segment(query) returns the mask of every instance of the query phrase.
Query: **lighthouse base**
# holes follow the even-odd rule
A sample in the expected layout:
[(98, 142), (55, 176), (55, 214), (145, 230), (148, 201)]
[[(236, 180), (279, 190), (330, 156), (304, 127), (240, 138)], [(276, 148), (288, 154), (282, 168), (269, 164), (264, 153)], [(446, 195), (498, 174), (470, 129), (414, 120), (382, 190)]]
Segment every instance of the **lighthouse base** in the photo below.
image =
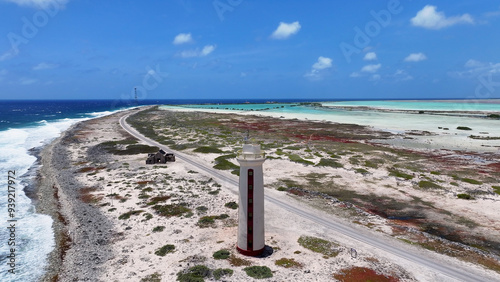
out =
[(257, 256), (261, 255), (264, 251), (265, 248), (263, 248), (259, 250), (244, 250), (238, 247), (236, 247), (239, 253), (240, 253), (246, 256)]

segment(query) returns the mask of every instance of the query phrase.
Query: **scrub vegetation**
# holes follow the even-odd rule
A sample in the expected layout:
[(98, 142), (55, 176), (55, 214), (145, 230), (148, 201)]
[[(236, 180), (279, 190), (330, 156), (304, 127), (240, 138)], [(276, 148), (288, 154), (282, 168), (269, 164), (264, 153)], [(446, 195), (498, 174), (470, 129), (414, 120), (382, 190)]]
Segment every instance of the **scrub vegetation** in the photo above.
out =
[[(492, 241), (492, 237), (479, 236), (469, 232), (472, 220), (465, 215), (440, 208), (431, 200), (416, 193), (429, 193), (436, 201), (443, 197), (459, 201), (499, 196), (500, 163), (473, 165), (468, 162), (439, 155), (381, 145), (377, 140), (394, 138), (393, 134), (357, 125), (325, 123), (253, 116), (241, 116), (230, 114), (217, 114), (194, 112), (170, 112), (153, 107), (130, 117), (127, 121), (145, 135), (175, 150), (204, 154), (212, 159), (214, 168), (238, 175), (239, 167), (236, 159), (236, 151), (241, 148), (244, 138), (249, 134), (251, 139), (257, 140), (266, 153), (267, 164), (291, 166), (302, 172), (281, 176), (273, 183), (266, 184), (270, 188), (283, 191), (282, 195), (294, 197), (320, 207), (337, 215), (349, 217), (367, 227), (375, 229), (377, 225), (370, 222), (366, 214), (378, 216), (390, 221), (395, 226), (403, 222), (400, 228), (394, 227), (391, 235), (409, 238), (411, 234), (405, 226), (410, 226), (429, 235), (447, 248), (434, 248), (438, 252), (448, 254), (446, 250), (454, 244), (441, 243), (443, 239), (479, 250), (500, 255), (500, 243)], [(188, 204), (160, 202), (152, 206), (159, 215), (169, 216), (192, 213)], [(214, 215), (198, 216), (198, 227), (215, 227), (220, 216)], [(110, 149), (125, 150), (130, 144), (107, 144)], [(372, 187), (384, 187), (388, 192), (383, 194), (373, 193)], [(94, 173), (98, 167), (87, 163), (88, 173)], [(458, 257), (466, 261), (470, 253), (464, 251)], [(239, 265), (238, 258), (231, 254), (229, 260)], [(463, 125), (456, 130), (473, 130)], [(179, 212), (166, 212), (177, 207)], [(189, 191), (181, 190), (183, 194), (190, 195)], [(468, 158), (467, 152), (461, 152)], [(214, 193), (219, 190), (207, 190)], [(379, 185), (382, 180), (387, 183)], [(471, 154), (471, 158), (478, 157)]]

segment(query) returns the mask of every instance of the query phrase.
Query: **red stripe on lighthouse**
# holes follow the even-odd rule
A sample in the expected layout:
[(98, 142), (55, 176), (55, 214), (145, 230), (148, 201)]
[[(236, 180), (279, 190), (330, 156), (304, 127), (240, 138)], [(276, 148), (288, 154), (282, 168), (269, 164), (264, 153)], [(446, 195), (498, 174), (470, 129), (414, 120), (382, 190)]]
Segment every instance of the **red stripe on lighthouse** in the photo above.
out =
[(253, 249), (253, 217), (254, 219), (253, 208), (254, 177), (254, 173), (253, 169), (249, 169), (247, 173), (247, 185), (248, 191), (247, 216), (247, 251), (252, 251)]

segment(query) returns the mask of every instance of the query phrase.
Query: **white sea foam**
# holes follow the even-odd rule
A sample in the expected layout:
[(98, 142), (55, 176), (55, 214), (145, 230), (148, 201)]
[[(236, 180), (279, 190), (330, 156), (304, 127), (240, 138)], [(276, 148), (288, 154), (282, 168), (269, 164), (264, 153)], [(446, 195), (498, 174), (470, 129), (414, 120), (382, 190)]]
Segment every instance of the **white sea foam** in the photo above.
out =
[[(25, 183), (31, 181), (25, 173), (36, 163), (36, 158), (29, 153), (30, 148), (40, 147), (56, 138), (65, 130), (77, 122), (90, 119), (90, 118), (71, 119), (67, 118), (53, 121), (39, 121), (35, 126), (0, 131), (0, 183), (0, 187), (7, 187), (7, 174), (9, 170), (16, 171), (16, 217), (17, 221), (16, 226), (16, 272), (15, 276), (7, 272), (6, 256), (10, 253), (7, 243), (9, 232), (0, 232), (0, 247), (0, 281), (36, 281), (44, 274), (47, 263), (47, 256), (53, 249), (55, 245), (54, 236), (52, 229), (52, 218), (47, 215), (37, 214), (30, 200), (23, 192)], [(0, 193), (0, 218), (3, 223), (7, 222), (7, 207), (8, 197), (7, 193)], [(108, 115), (114, 112), (94, 112), (89, 116), (98, 117)]]

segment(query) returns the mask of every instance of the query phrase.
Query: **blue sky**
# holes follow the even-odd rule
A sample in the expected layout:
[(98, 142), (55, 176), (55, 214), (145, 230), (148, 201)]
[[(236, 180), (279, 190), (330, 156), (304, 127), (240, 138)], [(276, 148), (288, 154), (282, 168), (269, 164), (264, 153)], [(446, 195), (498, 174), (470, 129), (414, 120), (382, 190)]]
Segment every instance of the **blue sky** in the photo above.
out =
[(272, 1), (256, 0), (184, 0), (154, 1), (111, 0), (103, 1), (77, 0), (0, 0), (0, 99), (131, 99), (136, 88), (140, 99), (221, 98), (264, 99), (295, 98), (342, 99), (500, 98), (500, 2), (484, 0), (430, 1), (409, 0), (311, 1), (281, 0)]

